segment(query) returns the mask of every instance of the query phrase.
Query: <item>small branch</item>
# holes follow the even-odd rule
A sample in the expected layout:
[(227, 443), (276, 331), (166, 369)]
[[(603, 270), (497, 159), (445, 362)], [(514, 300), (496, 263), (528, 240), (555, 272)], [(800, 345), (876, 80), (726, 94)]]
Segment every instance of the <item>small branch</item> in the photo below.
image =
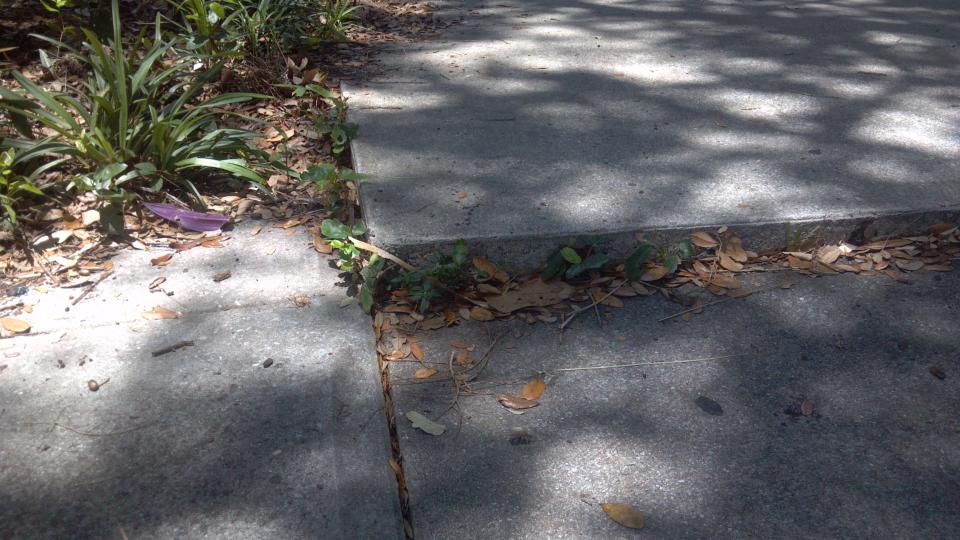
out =
[(416, 268), (398, 257), (374, 245), (364, 242), (353, 237), (347, 237), (358, 248), (378, 255), (395, 263), (405, 269), (411, 272), (419, 272)]
[(576, 307), (573, 313), (571, 313), (569, 317), (565, 317), (560, 323), (559, 328), (562, 333), (565, 328), (577, 315), (598, 305), (614, 294), (622, 286), (628, 282), (624, 280), (605, 295), (598, 300), (594, 299), (592, 303), (582, 308)]
[(721, 299), (711, 302), (690, 308), (674, 314), (662, 318), (657, 320), (657, 322), (663, 322), (667, 320), (681, 316), (685, 314), (704, 309), (704, 308), (722, 303), (734, 299), (731, 297), (727, 296)]
[(607, 369), (624, 368), (643, 366), (667, 365), (700, 362), (711, 361), (737, 357), (746, 356), (746, 354), (735, 354), (729, 355), (702, 358), (671, 361), (653, 362), (646, 362), (626, 364), (594, 366), (555, 369), (554, 371), (572, 371), (595, 370)]
[(194, 345), (194, 341), (181, 341), (168, 346), (164, 347), (160, 349), (156, 350), (151, 353), (153, 357), (157, 357), (166, 354), (170, 353), (185, 347)]
[(112, 274), (113, 272), (112, 270), (108, 270), (103, 272), (97, 280), (85, 288), (71, 304), (71, 305), (75, 305), (78, 303), (90, 292), (99, 284)]

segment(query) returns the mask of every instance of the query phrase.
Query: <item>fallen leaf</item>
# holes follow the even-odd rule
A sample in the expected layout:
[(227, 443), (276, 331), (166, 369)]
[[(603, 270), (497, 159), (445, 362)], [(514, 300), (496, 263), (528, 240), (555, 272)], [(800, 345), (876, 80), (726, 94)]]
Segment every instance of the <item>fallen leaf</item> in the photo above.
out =
[(231, 277), (231, 272), (229, 271), (225, 271), (217, 273), (213, 277), (213, 281), (216, 282), (221, 282)]
[(737, 290), (734, 290), (727, 295), (731, 298), (740, 298), (752, 295), (752, 291), (741, 289)]
[(502, 283), (506, 283), (510, 279), (508, 274), (493, 263), (482, 257), (474, 257), (473, 262), (475, 267)]
[(637, 510), (631, 506), (623, 503), (601, 503), (600, 506), (609, 517), (614, 521), (626, 527), (634, 529), (642, 529), (645, 525), (645, 514)]
[(928, 229), (928, 233), (935, 236), (942, 235), (950, 231), (956, 227), (953, 223), (943, 223), (934, 224)]
[(726, 274), (716, 274), (710, 281), (710, 283), (723, 288), (730, 289), (738, 289), (742, 286), (734, 277)]
[(656, 266), (649, 269), (640, 277), (641, 281), (649, 282), (656, 281), (664, 277), (668, 273), (668, 269), (664, 266)]
[(309, 306), (311, 302), (310, 295), (299, 294), (295, 295), (291, 298), (296, 308), (303, 308)]
[(171, 260), (174, 254), (170, 253), (151, 259), (150, 261), (153, 266), (166, 266)]
[(255, 236), (257, 235), (261, 232), (262, 228), (261, 226), (258, 226), (251, 230), (250, 234), (251, 236)]
[(931, 366), (928, 371), (936, 378), (940, 380), (944, 380), (947, 376), (945, 371), (941, 367), (937, 366)]
[(29, 331), (31, 328), (31, 324), (25, 321), (18, 319), (9, 317), (0, 318), (0, 325), (6, 330), (13, 333), (23, 333)]
[(719, 260), (720, 266), (724, 268), (731, 271), (743, 271), (743, 265), (731, 258), (726, 252), (721, 252), (719, 255)]
[(494, 314), (489, 310), (479, 306), (474, 306), (470, 311), (470, 319), (477, 321), (491, 321), (495, 319)]
[(722, 406), (714, 400), (705, 396), (700, 396), (695, 400), (695, 404), (702, 410), (708, 414), (716, 416), (719, 416), (723, 414)]
[(167, 280), (167, 278), (163, 276), (160, 276), (152, 281), (148, 286), (148, 289), (152, 290), (157, 288)]
[(407, 419), (411, 422), (413, 428), (419, 429), (424, 432), (435, 436), (442, 435), (445, 431), (445, 426), (441, 424), (432, 421), (420, 413), (413, 411), (406, 412)]
[(521, 284), (517, 289), (498, 296), (486, 297), (486, 302), (497, 311), (504, 313), (509, 313), (527, 307), (545, 307), (562, 302), (573, 294), (574, 289), (571, 285), (559, 280), (547, 283), (537, 278)]
[(809, 416), (813, 414), (814, 410), (814, 404), (810, 400), (804, 399), (800, 406), (800, 411), (803, 416)]
[(437, 316), (425, 320), (420, 323), (420, 328), (426, 330), (435, 330), (447, 326), (447, 320), (443, 317)]
[(540, 402), (509, 394), (498, 394), (496, 397), (497, 401), (507, 408), (520, 410), (532, 408), (537, 406)]
[(91, 209), (84, 211), (81, 215), (81, 221), (84, 226), (89, 226), (100, 221), (100, 215), (99, 211)]
[(538, 401), (546, 389), (546, 385), (543, 379), (535, 378), (528, 382), (521, 390), (521, 396), (525, 399), (533, 401)]
[(921, 269), (925, 266), (922, 261), (916, 260), (907, 261), (899, 259), (896, 259), (895, 262), (896, 266), (902, 270), (907, 271), (916, 271)]
[(410, 344), (411, 353), (417, 360), (422, 362), (425, 356), (424, 350), (420, 344), (415, 342)]
[(720, 243), (708, 233), (697, 231), (690, 234), (691, 242), (696, 246), (704, 248), (716, 248)]
[(593, 289), (590, 294), (592, 298), (600, 304), (603, 305), (616, 308), (624, 308), (624, 302), (614, 295), (609, 295), (601, 289)]
[(461, 340), (455, 340), (450, 340), (449, 343), (452, 347), (460, 349), (472, 349), (473, 346)]
[(725, 236), (721, 251), (729, 256), (734, 260), (738, 262), (745, 262), (748, 260), (748, 256), (742, 245), (740, 238), (733, 234), (730, 233)]
[(875, 241), (862, 246), (865, 249), (875, 250), (880, 249), (893, 248), (906, 246), (912, 243), (910, 240), (904, 239), (891, 239), (889, 240)]
[(780, 290), (781, 289), (789, 289), (793, 287), (795, 285), (791, 282), (784, 282), (779, 285)]
[(841, 250), (839, 246), (831, 245), (829, 246), (825, 246), (818, 250), (817, 259), (821, 262), (827, 264), (832, 264), (837, 261), (841, 254)]
[(144, 319), (151, 320), (172, 319), (176, 319), (180, 317), (181, 313), (160, 306), (156, 306), (150, 310), (143, 313), (142, 316)]
[(428, 368), (424, 367), (424, 368), (417, 369), (414, 373), (414, 377), (419, 379), (423, 379), (428, 378), (436, 374), (437, 370), (432, 368)]

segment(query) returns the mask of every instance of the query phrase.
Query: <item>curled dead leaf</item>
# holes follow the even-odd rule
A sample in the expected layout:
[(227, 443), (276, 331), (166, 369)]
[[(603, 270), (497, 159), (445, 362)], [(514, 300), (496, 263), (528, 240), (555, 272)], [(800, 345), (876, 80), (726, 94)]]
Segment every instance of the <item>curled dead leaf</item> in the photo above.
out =
[(496, 280), (502, 283), (509, 281), (509, 275), (493, 263), (482, 257), (474, 257), (473, 263), (476, 268), (491, 276)]
[(709, 249), (717, 247), (719, 243), (713, 236), (705, 232), (698, 231), (691, 233), (690, 237), (691, 241), (696, 246)]
[(28, 332), (31, 328), (31, 324), (23, 320), (10, 317), (0, 318), (0, 325), (6, 330), (13, 333), (23, 333)]
[(629, 505), (622, 503), (601, 503), (600, 506), (609, 517), (614, 521), (626, 527), (634, 529), (642, 529), (645, 525), (645, 514)]
[(437, 373), (437, 370), (432, 368), (427, 368), (426, 367), (417, 369), (414, 373), (414, 377), (419, 379), (423, 379), (431, 377)]
[(719, 255), (719, 260), (720, 266), (727, 270), (734, 271), (743, 271), (743, 265), (736, 261), (725, 252), (721, 252)]
[(538, 401), (546, 389), (546, 385), (543, 379), (539, 378), (535, 378), (525, 384), (521, 391), (521, 396), (525, 399), (533, 401)]
[(166, 266), (171, 260), (173, 256), (172, 252), (158, 257), (154, 258), (150, 260), (151, 264), (154, 266)]
[(142, 316), (144, 319), (151, 320), (176, 319), (180, 317), (181, 313), (160, 306), (156, 306), (150, 310), (143, 313)]
[(423, 349), (420, 343), (412, 342), (410, 345), (410, 352), (417, 360), (422, 362), (424, 360), (425, 354)]
[(509, 394), (498, 394), (496, 397), (497, 401), (507, 408), (520, 410), (532, 408), (538, 406), (540, 402)]

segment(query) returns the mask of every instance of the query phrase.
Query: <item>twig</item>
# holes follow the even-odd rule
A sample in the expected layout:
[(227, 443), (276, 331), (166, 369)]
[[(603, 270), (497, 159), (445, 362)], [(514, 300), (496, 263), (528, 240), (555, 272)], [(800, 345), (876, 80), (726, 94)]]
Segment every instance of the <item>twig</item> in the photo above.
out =
[(727, 296), (723, 298), (712, 302), (711, 302), (697, 306), (695, 306), (677, 313), (662, 318), (657, 320), (657, 322), (662, 322), (685, 314), (704, 309), (704, 308), (725, 302), (734, 299), (731, 297)]
[(78, 303), (90, 292), (100, 283), (113, 273), (112, 269), (103, 272), (97, 280), (85, 288), (71, 304), (71, 305), (75, 305)]
[(419, 272), (416, 268), (398, 257), (374, 245), (364, 242), (353, 237), (347, 237), (358, 248), (378, 255), (395, 263), (405, 269), (411, 272)]
[(594, 299), (592, 303), (582, 308), (576, 307), (574, 308), (574, 312), (568, 317), (564, 317), (561, 321), (559, 327), (561, 334), (566, 326), (578, 315), (584, 311), (593, 308), (604, 301), (615, 293), (622, 286), (628, 282), (624, 280), (610, 291), (606, 295), (599, 299)]
[(734, 354), (721, 356), (680, 360), (672, 361), (650, 362), (645, 362), (626, 364), (593, 366), (566, 368), (558, 368), (553, 371), (572, 371), (595, 370), (633, 367), (678, 364), (711, 361), (737, 357), (746, 356), (746, 354)]
[(194, 341), (185, 340), (173, 344), (154, 351), (151, 353), (153, 357), (157, 357), (166, 354), (170, 353), (185, 347), (194, 345)]
[(89, 437), (105, 437), (125, 434), (148, 427), (156, 423), (157, 422), (149, 422), (129, 429), (102, 433), (90, 432), (86, 432), (70, 426), (57, 422), (47, 423), (42, 422), (36, 423), (30, 423), (26, 425), (50, 425), (53, 427), (58, 427), (75, 433), (81, 435)]
[(480, 358), (474, 368), (469, 368), (478, 370), (465, 380), (465, 382), (469, 382), (475, 380), (485, 368), (489, 361), (489, 356), (492, 351), (500, 340), (506, 335), (507, 331), (503, 331), (500, 335), (496, 336)]

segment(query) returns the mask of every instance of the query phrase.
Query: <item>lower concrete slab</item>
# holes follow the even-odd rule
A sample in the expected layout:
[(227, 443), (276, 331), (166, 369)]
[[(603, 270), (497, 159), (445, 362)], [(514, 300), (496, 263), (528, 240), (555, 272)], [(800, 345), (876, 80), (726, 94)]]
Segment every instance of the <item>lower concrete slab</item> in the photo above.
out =
[(595, 235), (627, 240), (637, 231), (661, 231), (727, 224), (747, 233), (752, 246), (769, 247), (783, 243), (784, 223), (827, 224), (836, 235), (852, 234), (882, 216), (906, 214), (916, 230), (941, 217), (926, 214), (960, 210), (960, 84), (955, 69), (960, 57), (960, 6), (949, 0), (738, 1), (649, 0), (623, 1), (525, 0), (500, 4), (470, 0), (444, 3), (450, 16), (463, 16), (462, 24), (446, 30), (438, 42), (396, 44), (380, 56), (384, 74), (347, 87), (351, 117), (361, 128), (352, 148), (357, 169), (371, 177), (360, 188), (372, 241), (414, 260), (433, 251), (435, 246), (463, 239), (509, 268), (530, 269), (542, 263), (547, 253), (570, 235)]
[[(946, 538), (960, 535), (960, 359), (955, 329), (960, 322), (960, 274), (913, 274), (911, 286), (889, 280), (852, 277), (796, 279), (793, 289), (776, 289), (711, 307), (689, 321), (656, 321), (683, 308), (658, 298), (630, 299), (623, 310), (602, 308), (603, 328), (591, 313), (572, 321), (561, 344), (555, 325), (519, 323), (469, 324), (424, 335), (425, 360), (446, 364), (453, 339), (475, 345), (477, 359), (495, 336), (503, 335), (480, 378), (457, 397), (450, 383), (426, 383), (411, 376), (418, 363), (398, 363), (391, 369), (413, 517), (418, 538), (637, 538), (637, 534), (608, 519), (596, 503), (623, 502), (647, 513), (643, 538)], [(546, 376), (547, 388), (538, 406), (518, 415), (499, 405), (495, 393), (518, 393), (525, 382), (538, 375)], [(446, 425), (447, 432), (437, 437), (412, 428), (402, 415), (415, 410)], [(736, 355), (704, 361), (605, 369), (559, 370), (647, 362), (673, 362)], [(777, 285), (784, 274), (753, 278), (755, 286)], [(463, 415), (447, 411), (456, 396)], [(814, 406), (807, 417), (800, 410), (804, 399)], [(940, 368), (943, 380), (932, 374), (930, 367)]]
[[(389, 465), (390, 447), (369, 318), (355, 305), (340, 307), (344, 297), (335, 271), (326, 267), (325, 259), (303, 246), (297, 253), (284, 248), (309, 241), (302, 232), (266, 236), (246, 244), (240, 262), (222, 250), (191, 250), (190, 272), (183, 274), (184, 253), (176, 256), (170, 266), (159, 270), (134, 253), (117, 259), (117, 279), (104, 281), (76, 309), (77, 318), (48, 319), (40, 308), (24, 317), (49, 333), (0, 340), (0, 538), (402, 538), (397, 486)], [(181, 300), (181, 319), (143, 321), (139, 310), (162, 301)], [(148, 291), (144, 282), (165, 271), (174, 297)], [(258, 252), (284, 254), (265, 267), (243, 266)], [(232, 268), (235, 277), (216, 284), (207, 273)], [(294, 292), (305, 294), (310, 305), (299, 307), (285, 295)], [(153, 354), (187, 340), (193, 344), (158, 355)], [(52, 292), (45, 305), (54, 306), (61, 292)], [(90, 379), (102, 385), (96, 392), (88, 388)]]

